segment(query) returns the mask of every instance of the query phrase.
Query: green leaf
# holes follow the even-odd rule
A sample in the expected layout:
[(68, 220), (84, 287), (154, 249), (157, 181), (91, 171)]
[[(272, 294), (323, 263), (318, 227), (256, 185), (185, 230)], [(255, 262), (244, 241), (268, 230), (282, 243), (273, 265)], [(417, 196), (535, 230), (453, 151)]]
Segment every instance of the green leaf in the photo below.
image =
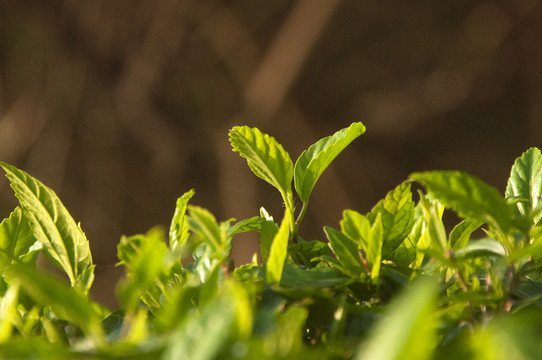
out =
[(287, 207), (293, 210), (293, 197), (291, 185), (293, 178), (293, 164), (289, 155), (277, 141), (275, 138), (261, 132), (256, 128), (250, 128), (246, 126), (236, 126), (230, 130), (229, 135), (233, 150), (237, 152), (246, 159), (250, 168), (254, 174), (267, 182), (279, 190)]
[(18, 279), (21, 289), (35, 300), (39, 304), (43, 306), (50, 306), (58, 318), (70, 321), (80, 327), (86, 334), (91, 335), (95, 340), (99, 340), (103, 336), (100, 322), (101, 318), (97, 306), (75, 288), (68, 287), (61, 282), (43, 274), (39, 273), (24, 265), (15, 263), (6, 268), (7, 274), (11, 277)]
[(273, 239), (270, 250), (270, 254), (266, 264), (266, 279), (268, 283), (279, 283), (282, 277), (283, 267), (286, 260), (290, 231), (290, 222), (291, 216), (290, 211), (287, 207), (285, 213), (278, 231)]
[(26, 263), (35, 262), (37, 255), (37, 250), (39, 250), (39, 246), (33, 246), (36, 242), (36, 238), (35, 238), (29, 222), (20, 207), (18, 207), (10, 214), (11, 215), (0, 223), (0, 253), (5, 259), (7, 264), (13, 261), (20, 261)]
[(415, 222), (414, 211), (415, 205), (412, 199), (411, 187), (410, 183), (403, 183), (387, 194), (387, 196), (376, 205), (367, 216), (371, 223), (375, 222), (376, 217), (380, 214), (383, 226), (383, 241), (382, 258), (389, 259), (392, 253), (405, 239), (410, 233)]
[(224, 354), (224, 347), (231, 336), (235, 325), (237, 308), (236, 307), (235, 298), (228, 294), (214, 297), (210, 303), (196, 311), (191, 313), (170, 336), (164, 353), (161, 358), (167, 360), (181, 359), (202, 360), (208, 360), (217, 359), (220, 354)]
[(449, 237), (449, 241), (451, 248), (455, 249), (459, 249), (467, 245), (471, 234), (483, 224), (479, 221), (475, 220), (464, 220), (454, 227), (454, 228), (451, 232)]
[(259, 216), (256, 216), (251, 218), (245, 219), (238, 222), (231, 226), (228, 231), (228, 235), (232, 236), (236, 234), (251, 231), (257, 231), (261, 229), (262, 223), (266, 221), (265, 219)]
[(354, 359), (359, 360), (371, 360), (375, 359), (384, 360), (391, 360), (414, 359), (419, 360), (430, 359), (437, 344), (436, 328), (438, 324), (434, 311), (434, 303), (438, 288), (435, 283), (426, 279), (408, 288), (395, 303), (391, 304), (384, 316), (370, 333), (367, 341), (363, 343)]
[(342, 272), (334, 268), (323, 267), (303, 269), (298, 266), (291, 264), (285, 264), (283, 274), (279, 285), (293, 287), (315, 287), (319, 288), (324, 287), (338, 287), (342, 285), (345, 285), (351, 281), (350, 278), (346, 277)]
[(505, 233), (511, 229), (512, 210), (509, 205), (499, 193), (497, 189), (487, 184), (481, 180), (475, 177), (462, 172), (454, 171), (432, 171), (434, 172), (415, 173), (411, 174), (410, 178), (420, 182), (425, 185), (442, 204), (453, 209), (463, 218), (483, 221)]
[(391, 253), (389, 259), (401, 266), (407, 266), (411, 264), (416, 258), (416, 247), (422, 235), (423, 225), (423, 218), (417, 217), (414, 225), (411, 232), (403, 242), (399, 245), (400, 246)]
[(355, 278), (360, 277), (364, 270), (364, 267), (359, 252), (358, 247), (355, 242), (341, 232), (325, 225), (324, 230), (329, 241), (329, 245), (341, 266), (342, 270), (348, 275)]
[(367, 240), (363, 235), (370, 232), (371, 224), (367, 217), (353, 210), (345, 210), (343, 213), (343, 217), (340, 222), (341, 229), (344, 235), (351, 239), (359, 248), (367, 249)]
[(177, 199), (176, 206), (173, 218), (170, 226), (169, 235), (169, 245), (172, 250), (178, 247), (182, 247), (186, 242), (189, 236), (189, 229), (186, 217), (185, 217), (187, 206), (188, 201), (192, 198), (194, 194), (194, 190), (190, 190)]
[(371, 228), (370, 234), (366, 234), (368, 239), (367, 254), (367, 260), (370, 266), (371, 270), (371, 279), (375, 285), (379, 283), (381, 260), (382, 260), (383, 240), (383, 226), (381, 218), (379, 214), (375, 220)]
[(260, 210), (260, 215), (263, 220), (261, 224), (261, 228), (259, 229), (260, 237), (260, 250), (263, 262), (264, 261), (265, 263), (268, 259), (272, 243), (279, 229), (278, 225), (274, 221), (273, 217), (268, 214), (266, 210), (262, 207)]
[(316, 182), (323, 172), (328, 166), (339, 154), (344, 149), (355, 139), (365, 132), (365, 126), (360, 122), (356, 122), (349, 127), (338, 131), (333, 135), (324, 138), (312, 145), (300, 155), (296, 162), (294, 171), (295, 177), (295, 188), (301, 201), (307, 202)]
[(213, 214), (206, 209), (196, 206), (188, 206), (190, 216), (189, 223), (190, 228), (196, 233), (201, 235), (205, 243), (209, 245), (214, 253), (223, 260), (229, 256), (229, 251), (231, 248), (231, 239), (228, 239), (227, 234), (224, 227), (218, 224)]
[(118, 288), (118, 293), (120, 301), (128, 311), (132, 311), (138, 306), (140, 299), (146, 304), (151, 311), (155, 312), (161, 307), (160, 298), (163, 293), (162, 289), (158, 285), (160, 276), (169, 270), (164, 266), (164, 259), (168, 251), (165, 243), (163, 239), (164, 235), (162, 231), (158, 228), (154, 228), (144, 235), (136, 235), (128, 237), (123, 236), (117, 247), (118, 258), (122, 261), (117, 265), (123, 265), (127, 267), (127, 279), (122, 282)]
[(35, 237), (43, 244), (45, 256), (61, 269), (65, 271), (69, 278), (72, 286), (76, 286), (88, 293), (94, 277), (92, 259), (88, 242), (80, 227), (73, 219), (53, 190), (45, 186), (41, 182), (13, 166), (0, 162), (13, 188), (22, 208), (32, 227)]
[(485, 239), (473, 240), (466, 246), (456, 251), (454, 254), (456, 258), (467, 258), (485, 256), (506, 256), (506, 251), (500, 242), (492, 239), (487, 238)]
[(505, 194), (507, 199), (518, 199), (515, 209), (517, 213), (524, 215), (528, 214), (532, 211), (541, 203), (542, 195), (542, 155), (539, 149), (532, 148), (524, 152), (521, 157), (517, 159), (512, 167)]

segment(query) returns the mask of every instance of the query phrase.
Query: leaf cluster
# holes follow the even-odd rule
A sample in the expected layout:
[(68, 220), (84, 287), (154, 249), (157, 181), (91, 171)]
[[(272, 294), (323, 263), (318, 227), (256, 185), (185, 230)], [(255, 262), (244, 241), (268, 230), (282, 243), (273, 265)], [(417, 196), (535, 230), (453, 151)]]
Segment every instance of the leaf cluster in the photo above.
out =
[[(169, 231), (156, 227), (143, 234), (122, 237), (118, 245), (119, 266), (124, 267), (126, 274), (116, 287), (120, 308), (112, 310), (98, 304), (88, 295), (94, 279), (94, 265), (86, 236), (51, 189), (25, 172), (0, 162), (20, 204), (0, 225), (0, 357), (12, 359), (231, 359), (250, 358), (267, 359), (310, 357), (320, 359), (535, 359), (542, 349), (540, 320), (542, 301), (542, 203), (542, 153), (536, 148), (529, 149), (513, 164), (505, 194), (472, 175), (455, 171), (433, 171), (413, 174), (365, 214), (349, 208), (343, 212), (339, 228), (324, 226), (325, 239), (306, 241), (300, 236), (300, 225), (308, 208), (310, 196), (324, 170), (349, 144), (365, 132), (363, 124), (358, 122), (316, 142), (301, 154), (295, 163), (277, 140), (255, 128), (238, 126), (229, 131), (232, 148), (243, 157), (254, 174), (274, 187), (281, 194), (285, 209), (277, 222), (263, 207), (257, 215), (249, 219), (220, 221), (208, 210), (189, 203), (196, 192), (190, 190), (178, 198)], [(260, 237), (260, 250), (251, 263), (234, 266), (230, 252), (240, 232), (255, 231)], [(39, 252), (67, 276), (61, 280), (35, 267)], [(462, 220), (454, 226), (444, 226), (443, 211), (453, 211)], [(420, 183), (425, 190), (413, 195), (412, 182)]]

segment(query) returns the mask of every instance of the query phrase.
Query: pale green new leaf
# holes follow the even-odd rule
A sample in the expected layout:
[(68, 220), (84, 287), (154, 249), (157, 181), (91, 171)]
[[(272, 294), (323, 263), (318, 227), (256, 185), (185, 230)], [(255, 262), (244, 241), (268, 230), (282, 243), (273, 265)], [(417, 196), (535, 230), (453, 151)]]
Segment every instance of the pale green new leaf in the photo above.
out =
[(337, 131), (334, 135), (323, 138), (311, 146), (300, 155), (296, 162), (294, 171), (295, 183), (295, 188), (301, 201), (307, 202), (316, 182), (323, 172), (328, 166), (339, 154), (344, 149), (355, 139), (365, 132), (365, 126), (360, 122), (356, 122), (347, 128)]
[(403, 183), (387, 194), (387, 196), (376, 205), (367, 216), (371, 223), (374, 223), (377, 216), (380, 215), (382, 219), (383, 229), (383, 241), (382, 258), (389, 259), (392, 253), (405, 239), (410, 233), (415, 222), (414, 210), (415, 205), (412, 199), (411, 187), (411, 183)]
[(519, 200), (515, 209), (519, 214), (526, 215), (536, 208), (541, 203), (542, 195), (542, 155), (539, 149), (532, 148), (524, 152), (521, 157), (517, 159), (512, 167), (506, 190), (506, 198), (509, 199)]
[(25, 172), (0, 161), (0, 165), (4, 169), (24, 212), (30, 223), (37, 240), (43, 244), (45, 254), (56, 266), (65, 271), (69, 278), (72, 286), (77, 286), (87, 293), (93, 281), (93, 265), (88, 241), (80, 227), (73, 219), (53, 190), (47, 187)]
[(192, 198), (194, 194), (194, 190), (190, 190), (177, 199), (176, 206), (173, 218), (170, 226), (169, 235), (169, 245), (172, 250), (185, 244), (189, 236), (189, 229), (187, 221), (185, 214), (186, 214), (187, 205), (188, 201)]
[(290, 222), (291, 216), (290, 211), (287, 207), (285, 213), (278, 231), (274, 237), (271, 245), (269, 257), (266, 264), (266, 279), (268, 283), (279, 283), (281, 279), (284, 265), (287, 255), (287, 250), (289, 241), (290, 229)]
[(357, 354), (353, 359), (358, 360), (393, 360), (414, 359), (419, 360), (430, 359), (437, 344), (437, 336), (436, 332), (438, 323), (434, 310), (435, 306), (435, 299), (438, 289), (434, 282), (426, 280), (415, 284), (406, 290), (395, 303), (391, 304), (381, 320), (376, 325), (369, 335), (368, 339), (360, 348)]
[(5, 259), (7, 264), (17, 260), (23, 262), (31, 262), (35, 261), (38, 252), (32, 250), (36, 241), (29, 222), (20, 207), (18, 207), (10, 214), (11, 215), (0, 223), (0, 253)]
[(418, 181), (425, 185), (430, 192), (443, 204), (447, 207), (454, 209), (461, 217), (468, 219), (480, 220), (506, 233), (510, 230), (512, 223), (512, 208), (499, 193), (497, 189), (487, 184), (481, 180), (475, 177), (465, 173), (456, 171), (431, 171), (433, 172), (414, 173), (410, 175), (411, 179)]
[(258, 129), (245, 126), (236, 126), (230, 130), (229, 135), (233, 150), (237, 152), (247, 160), (249, 166), (254, 173), (256, 175), (278, 189), (281, 193), (285, 204), (292, 209), (293, 207), (293, 198), (291, 184), (293, 177), (293, 164), (290, 156), (276, 140), (275, 138), (263, 133)]

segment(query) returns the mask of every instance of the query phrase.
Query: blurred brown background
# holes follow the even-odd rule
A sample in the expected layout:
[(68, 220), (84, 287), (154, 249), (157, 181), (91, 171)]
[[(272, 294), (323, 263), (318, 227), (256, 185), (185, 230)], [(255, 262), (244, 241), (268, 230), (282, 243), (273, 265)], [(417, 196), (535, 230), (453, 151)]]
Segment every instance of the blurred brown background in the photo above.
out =
[[(323, 175), (316, 187), (300, 234), (307, 239), (323, 238), (322, 225), (337, 226), (343, 209), (352, 208), (364, 213), (413, 171), (429, 169), (460, 169), (478, 176), (503, 191), (512, 161), (530, 146), (542, 146), (542, 7), (539, 0), (473, 1), (402, 1), (276, 0), (272, 1), (120, 0), (0, 0), (0, 159), (22, 168), (55, 190), (87, 234), (98, 267), (94, 290), (96, 299), (109, 304), (119, 270), (111, 267), (116, 261), (116, 245), (121, 234), (141, 233), (158, 224), (168, 227), (177, 197), (193, 187), (197, 193), (191, 202), (210, 209), (220, 219), (254, 217), (262, 204), (278, 219), (281, 215), (280, 194), (251, 174), (244, 160), (230, 150), (227, 132), (233, 125), (253, 125), (277, 138), (295, 160), (307, 146), (356, 120), (366, 124), (368, 132), (353, 143)], [(0, 181), (0, 209), (6, 217), (17, 203), (5, 180)], [(242, 237), (233, 246), (240, 262), (249, 258), (257, 245)]]

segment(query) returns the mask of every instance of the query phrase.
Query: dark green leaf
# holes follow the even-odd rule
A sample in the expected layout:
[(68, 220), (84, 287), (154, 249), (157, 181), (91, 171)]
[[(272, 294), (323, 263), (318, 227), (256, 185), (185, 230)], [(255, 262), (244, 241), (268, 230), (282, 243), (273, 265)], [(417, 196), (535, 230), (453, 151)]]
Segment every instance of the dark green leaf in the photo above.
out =
[(316, 182), (323, 172), (328, 166), (339, 154), (339, 153), (355, 139), (365, 132), (365, 127), (361, 122), (357, 122), (348, 127), (336, 132), (334, 135), (323, 138), (311, 146), (303, 152), (296, 162), (294, 171), (295, 177), (295, 187), (298, 195), (301, 201), (307, 202)]

